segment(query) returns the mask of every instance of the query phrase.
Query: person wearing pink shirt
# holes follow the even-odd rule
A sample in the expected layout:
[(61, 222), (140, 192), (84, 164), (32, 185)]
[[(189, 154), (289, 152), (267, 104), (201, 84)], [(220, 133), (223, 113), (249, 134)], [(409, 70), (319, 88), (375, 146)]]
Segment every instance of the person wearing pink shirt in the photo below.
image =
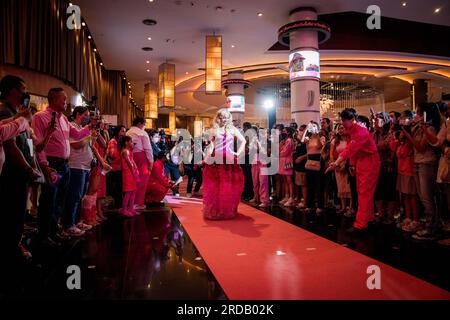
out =
[(14, 138), (20, 134), (24, 131), (28, 130), (29, 126), (29, 122), (23, 117), (18, 113), (19, 117), (14, 117), (0, 121), (0, 175), (5, 161), (5, 157), (3, 149), (3, 142)]
[(334, 170), (339, 167), (348, 159), (353, 157), (356, 165), (357, 190), (358, 194), (358, 209), (353, 227), (347, 231), (351, 233), (358, 232), (367, 229), (368, 223), (374, 220), (374, 195), (378, 180), (380, 169), (380, 160), (377, 147), (371, 135), (367, 129), (356, 123), (356, 115), (351, 109), (345, 109), (341, 114), (342, 123), (350, 137), (350, 141), (346, 147), (341, 153), (336, 161), (331, 163), (327, 171)]
[(45, 244), (53, 246), (62, 238), (58, 236), (58, 220), (62, 213), (63, 205), (70, 179), (69, 157), (70, 155), (70, 139), (77, 141), (81, 140), (90, 134), (90, 130), (93, 125), (87, 126), (80, 130), (71, 125), (66, 117), (63, 113), (66, 109), (66, 104), (67, 96), (62, 88), (51, 88), (48, 94), (49, 105), (46, 109), (35, 114), (33, 118), (32, 127), (37, 138), (41, 140), (51, 125), (56, 128), (43, 151), (37, 154), (39, 163), (45, 176), (47, 183), (42, 186), (42, 190), (39, 202), (38, 219), (39, 239)]

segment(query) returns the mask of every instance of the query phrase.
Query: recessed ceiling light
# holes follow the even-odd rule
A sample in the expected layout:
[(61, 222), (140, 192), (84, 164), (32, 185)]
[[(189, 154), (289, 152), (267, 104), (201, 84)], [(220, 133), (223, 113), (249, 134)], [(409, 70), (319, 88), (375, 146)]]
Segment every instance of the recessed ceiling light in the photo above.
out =
[(263, 16), (263, 13), (258, 13), (257, 16), (259, 17)]
[(147, 39), (151, 41), (153, 39), (151, 37), (147, 37), (149, 38)]
[(88, 38), (89, 39), (93, 38), (89, 35)]
[(146, 63), (149, 64), (151, 62), (147, 60)]
[(101, 61), (100, 65), (103, 66), (103, 63)]
[(83, 27), (87, 25), (86, 24), (85, 22), (82, 22), (82, 25)]
[(190, 73), (188, 72), (184, 73), (187, 75)]
[(148, 72), (150, 72), (150, 69), (145, 70)]
[(142, 21), (143, 23), (143, 24), (147, 25), (152, 26), (157, 24), (157, 21), (152, 19), (146, 19)]
[(97, 50), (98, 49), (94, 48), (94, 52), (97, 52)]
[(405, 3), (404, 1), (402, 4), (403, 7), (406, 7), (407, 5), (406, 1)]
[(69, 6), (72, 6), (74, 4), (70, 3), (69, 2)]
[(149, 0), (149, 2), (153, 2), (155, 0)]
[(231, 45), (231, 48), (235, 48), (235, 45)]
[(439, 13), (441, 9), (442, 8), (436, 8), (434, 11), (434, 13)]

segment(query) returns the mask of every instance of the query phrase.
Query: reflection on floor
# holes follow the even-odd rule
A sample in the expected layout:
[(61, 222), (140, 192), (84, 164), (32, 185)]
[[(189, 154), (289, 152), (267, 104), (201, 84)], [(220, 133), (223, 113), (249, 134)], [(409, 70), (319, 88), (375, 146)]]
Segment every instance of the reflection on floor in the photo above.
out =
[[(109, 219), (83, 239), (72, 240), (57, 250), (41, 252), (36, 248), (33, 252), (34, 265), (25, 267), (18, 278), (22, 280), (23, 291), (16, 293), (19, 297), (34, 298), (83, 299), (226, 299), (219, 285), (211, 275), (189, 238), (170, 209), (163, 205), (157, 205), (144, 212), (141, 216), (128, 219), (121, 218), (114, 212), (109, 213)], [(71, 265), (78, 265), (81, 270), (81, 290), (68, 290), (66, 283), (69, 276), (66, 269)]]
[[(150, 208), (141, 216), (130, 219), (123, 219), (113, 212), (109, 213), (109, 219), (83, 239), (68, 241), (62, 248), (42, 251), (32, 246), (33, 264), (16, 267), (16, 274), (10, 276), (16, 280), (16, 296), (25, 298), (92, 299), (223, 299), (227, 298), (198, 253), (193, 243), (180, 225), (176, 216), (167, 206), (158, 205)], [(351, 224), (351, 219), (336, 215), (335, 210), (328, 209), (321, 217), (294, 209), (288, 209), (273, 205), (263, 211), (335, 242), (450, 291), (450, 252), (448, 247), (444, 247), (432, 242), (415, 242), (411, 237), (392, 226), (378, 225), (368, 235), (361, 237), (350, 237), (344, 232)], [(66, 283), (68, 278), (67, 267), (71, 265), (78, 265), (81, 270), (81, 290), (68, 290)], [(28, 221), (27, 237), (31, 237), (35, 222)]]

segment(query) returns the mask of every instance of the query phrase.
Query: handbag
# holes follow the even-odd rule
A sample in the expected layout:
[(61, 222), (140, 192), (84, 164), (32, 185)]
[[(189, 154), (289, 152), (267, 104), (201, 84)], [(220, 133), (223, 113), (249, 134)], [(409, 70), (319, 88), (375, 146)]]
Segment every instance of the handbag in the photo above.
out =
[(321, 169), (321, 162), (317, 160), (312, 160), (308, 159), (305, 165), (305, 169), (307, 170), (314, 171), (320, 171)]
[(440, 174), (439, 179), (442, 183), (450, 183), (450, 150), (447, 146), (444, 152), (441, 157), (439, 164), (440, 168), (442, 166), (439, 171)]

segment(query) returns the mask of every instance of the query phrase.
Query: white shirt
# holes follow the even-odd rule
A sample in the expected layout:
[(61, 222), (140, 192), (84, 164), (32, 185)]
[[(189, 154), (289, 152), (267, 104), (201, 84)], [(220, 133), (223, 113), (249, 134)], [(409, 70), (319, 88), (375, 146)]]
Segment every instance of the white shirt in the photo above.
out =
[(145, 130), (134, 126), (127, 131), (126, 135), (132, 138), (133, 146), (133, 153), (141, 152), (145, 152), (147, 159), (150, 163), (153, 163), (153, 154), (149, 136)]

